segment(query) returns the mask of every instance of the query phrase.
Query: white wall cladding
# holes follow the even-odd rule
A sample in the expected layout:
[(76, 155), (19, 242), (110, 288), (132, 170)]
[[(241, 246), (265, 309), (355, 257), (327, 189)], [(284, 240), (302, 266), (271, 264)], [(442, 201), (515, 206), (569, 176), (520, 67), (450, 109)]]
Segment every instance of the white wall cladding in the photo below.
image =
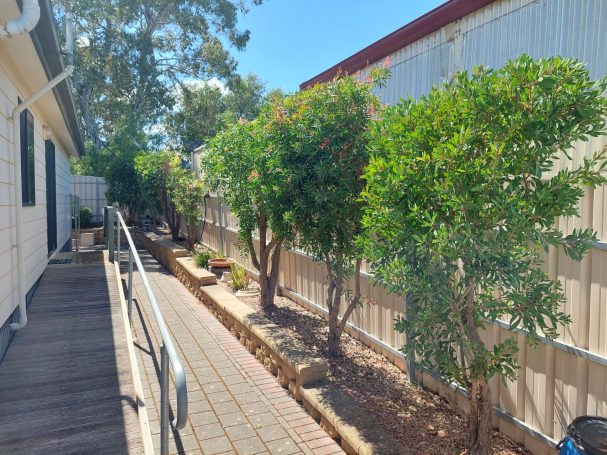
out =
[[(17, 269), (14, 184), (14, 166), (12, 125), (11, 114), (19, 96), (24, 99), (29, 93), (21, 93), (13, 81), (0, 65), (0, 327), (4, 324), (17, 305)], [(23, 232), (25, 267), (25, 283), (26, 291), (30, 289), (42, 274), (47, 265), (48, 257), (46, 211), (46, 184), (45, 147), (43, 133), (43, 121), (33, 106), (31, 110), (34, 118), (35, 170), (35, 206), (23, 208)], [(69, 203), (68, 198), (71, 180), (68, 154), (56, 143), (56, 152), (58, 247), (60, 249), (70, 236)]]
[(71, 192), (80, 198), (80, 207), (85, 206), (90, 208), (93, 213), (93, 222), (103, 222), (103, 209), (107, 204), (106, 197), (107, 185), (103, 177), (73, 175), (72, 177)]
[(71, 192), (71, 185), (72, 177), (70, 167), (70, 161), (67, 154), (59, 152), (57, 146), (55, 159), (56, 175), (56, 195), (57, 217), (57, 249), (60, 250), (70, 238), (71, 234), (71, 222), (70, 203), (69, 199)]
[(600, 78), (607, 74), (607, 3), (603, 0), (536, 0), (525, 4), (501, 1), (471, 15), (462, 21), (462, 32), (464, 36), (462, 69), (469, 70), (476, 65), (483, 64), (494, 68), (502, 65), (507, 60), (524, 53), (536, 58), (558, 55), (576, 58), (586, 63), (592, 78)]

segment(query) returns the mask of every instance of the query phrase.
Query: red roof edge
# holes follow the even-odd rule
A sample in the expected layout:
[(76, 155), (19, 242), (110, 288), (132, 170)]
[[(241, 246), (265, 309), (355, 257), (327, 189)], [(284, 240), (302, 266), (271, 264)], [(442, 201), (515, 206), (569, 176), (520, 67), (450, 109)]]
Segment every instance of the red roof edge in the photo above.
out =
[(491, 3), (496, 0), (450, 0), (368, 46), (312, 78), (300, 84), (300, 89), (305, 89), (317, 83), (328, 81), (341, 71), (350, 74), (367, 66), (387, 56), (411, 43), (416, 41), (448, 24), (469, 14)]

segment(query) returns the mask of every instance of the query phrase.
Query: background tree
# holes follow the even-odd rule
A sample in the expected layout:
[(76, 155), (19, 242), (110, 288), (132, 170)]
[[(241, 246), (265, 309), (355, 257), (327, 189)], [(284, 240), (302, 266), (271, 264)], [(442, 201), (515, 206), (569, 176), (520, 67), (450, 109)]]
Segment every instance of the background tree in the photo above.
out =
[(141, 214), (146, 207), (142, 189), (141, 180), (135, 166), (135, 158), (136, 154), (129, 154), (131, 155), (112, 160), (109, 164), (106, 173), (106, 181), (108, 188), (106, 194), (106, 198), (110, 204), (117, 203), (126, 215), (126, 222), (130, 225), (134, 224), (138, 215)]
[(265, 86), (256, 75), (250, 74), (246, 77), (235, 76), (226, 87), (206, 83), (195, 87), (188, 84), (182, 84), (182, 93), (178, 109), (166, 118), (166, 128), (175, 148), (183, 153), (189, 153), (222, 130), (239, 119), (253, 120), (257, 116), (266, 96)]
[(197, 230), (200, 226), (203, 217), (202, 210), (202, 204), (206, 193), (204, 184), (194, 173), (193, 171), (182, 166), (181, 160), (177, 154), (172, 159), (169, 175), (169, 197), (173, 202), (177, 213), (182, 216), (186, 225), (187, 241), (192, 250), (195, 246)]
[[(274, 212), (281, 209), (271, 201), (281, 194), (282, 188), (277, 182), (278, 172), (270, 164), (271, 150), (267, 148), (265, 128), (269, 126), (259, 119), (248, 124), (236, 123), (213, 139), (210, 143), (206, 154), (201, 161), (202, 171), (206, 182), (213, 191), (220, 190), (222, 199), (239, 219), (239, 236), (242, 246), (249, 254), (254, 267), (259, 271), (259, 278), (262, 308), (267, 311), (272, 311), (277, 282), (281, 249), (285, 241), (292, 235), (290, 229), (285, 229), (271, 221), (280, 218)], [(257, 230), (260, 239), (259, 248), (255, 249), (253, 237)]]
[[(380, 103), (372, 92), (373, 84), (382, 82), (388, 74), (383, 70), (376, 70), (369, 81), (361, 82), (345, 77), (296, 93), (274, 104), (269, 122), (270, 147), (274, 152), (271, 169), (279, 175), (280, 192), (272, 200), (272, 205), (278, 206), (278, 218), (272, 220), (275, 226), (288, 219), (297, 233), (296, 244), (317, 259), (325, 264), (328, 281), (327, 304), (329, 318), (328, 355), (338, 355), (341, 334), (350, 315), (361, 302), (360, 276), (362, 256), (354, 241), (361, 231), (362, 204), (358, 197), (365, 183), (359, 178), (368, 162), (367, 133), (372, 117)], [(345, 300), (346, 308), (340, 322), (339, 316), (342, 300)], [(354, 290), (347, 289), (347, 281), (352, 276), (354, 281)]]
[[(234, 75), (236, 63), (222, 43), (226, 43), (240, 50), (245, 48), (250, 32), (237, 30), (238, 13), (246, 11), (248, 2), (235, 1), (187, 0), (176, 2), (169, 0), (143, 0), (135, 2), (128, 0), (99, 1), (95, 0), (57, 0), (59, 20), (68, 6), (76, 19), (75, 30), (77, 45), (75, 59), (76, 71), (73, 79), (78, 102), (85, 129), (95, 138), (109, 139), (117, 123), (134, 122), (139, 129), (149, 128), (171, 109), (174, 103), (174, 90), (177, 83), (185, 79), (207, 79), (214, 77), (229, 79)], [(252, 4), (259, 4), (261, 0), (253, 0)]]
[(560, 159), (572, 160), (571, 149), (573, 142), (604, 134), (607, 103), (603, 95), (607, 82), (592, 83), (583, 64), (559, 58), (535, 61), (525, 55), (496, 71), (477, 67), (471, 76), (463, 72), (418, 101), (408, 100), (384, 112), (372, 131), (372, 158), (365, 175), (367, 186), (362, 198), (368, 205), (363, 222), (371, 234), (367, 241), (367, 252), (374, 261), (374, 273), (393, 291), (414, 296), (415, 308), (412, 323), (400, 318), (396, 324), (397, 331), (409, 330), (415, 341), (402, 349), (418, 357), (426, 368), (436, 368), (446, 379), (455, 381), (467, 389), (470, 407), (470, 454), (488, 454), (492, 418), (491, 395), (488, 381), (495, 373), (512, 380), (516, 375), (516, 342), (513, 337), (489, 347), (480, 335), (486, 325), (500, 318), (509, 322), (511, 331), (526, 330), (531, 344), (538, 332), (551, 339), (558, 336), (557, 326), (570, 320), (559, 308), (565, 298), (559, 283), (542, 270), (542, 252), (550, 245), (561, 247), (566, 254), (577, 261), (587, 252), (596, 236), (592, 229), (576, 229), (566, 235), (554, 226), (559, 216), (578, 216), (578, 205), (584, 186), (595, 187), (605, 183), (605, 151), (584, 159), (576, 169), (564, 168), (553, 175), (549, 173)]
[(181, 161), (173, 152), (167, 151), (161, 151), (138, 155), (135, 159), (135, 168), (140, 178), (142, 188), (150, 204), (154, 207), (159, 208), (162, 215), (170, 230), (173, 241), (178, 240), (181, 226), (181, 217), (177, 210), (177, 207), (173, 195), (175, 184), (175, 180), (173, 169), (177, 162)]

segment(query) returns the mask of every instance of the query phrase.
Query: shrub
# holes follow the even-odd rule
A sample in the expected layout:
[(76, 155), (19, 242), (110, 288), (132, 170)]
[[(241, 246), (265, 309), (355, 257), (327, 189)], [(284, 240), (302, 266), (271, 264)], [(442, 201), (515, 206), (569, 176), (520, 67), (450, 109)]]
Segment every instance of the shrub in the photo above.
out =
[(231, 264), (231, 273), (230, 277), (232, 282), (231, 287), (236, 291), (243, 289), (247, 287), (250, 281), (250, 277), (248, 276), (245, 268), (239, 265), (234, 263), (235, 264)]
[[(280, 188), (280, 193), (270, 202), (281, 209), (272, 211), (281, 217), (272, 224), (277, 225), (282, 220), (289, 220), (297, 234), (295, 244), (325, 266), (327, 280), (326, 306), (329, 313), (328, 354), (334, 356), (340, 354), (340, 337), (352, 312), (365, 301), (360, 284), (362, 252), (355, 242), (361, 231), (363, 204), (359, 197), (364, 185), (361, 175), (369, 160), (368, 131), (374, 115), (379, 107), (379, 100), (373, 93), (373, 86), (382, 84), (388, 74), (384, 69), (372, 70), (369, 80), (361, 82), (349, 77), (343, 77), (302, 91), (290, 96), (272, 110), (270, 137), (268, 141), (274, 151), (274, 160), (266, 173), (276, 175), (275, 186)], [(348, 289), (351, 282), (353, 289)]]
[(212, 256), (209, 252), (203, 251), (197, 251), (194, 255), (194, 261), (197, 267), (200, 268), (207, 268), (209, 260)]
[(81, 228), (86, 228), (91, 227), (92, 223), (92, 211), (89, 207), (83, 206), (81, 207), (80, 208), (80, 224)]
[[(469, 406), (470, 454), (488, 454), (492, 414), (489, 379), (498, 374), (503, 380), (516, 378), (517, 338), (509, 336), (489, 346), (482, 329), (498, 319), (506, 321), (514, 333), (525, 330), (529, 344), (537, 340), (538, 333), (552, 340), (559, 335), (558, 327), (571, 321), (561, 310), (565, 297), (561, 284), (544, 271), (543, 259), (549, 246), (557, 247), (573, 260), (580, 260), (596, 240), (594, 229), (575, 229), (564, 234), (555, 222), (561, 217), (577, 216), (584, 188), (604, 185), (605, 151), (577, 159), (570, 148), (577, 141), (604, 134), (607, 102), (603, 96), (607, 81), (592, 82), (582, 63), (557, 57), (535, 61), (526, 55), (497, 70), (479, 67), (470, 74), (463, 71), (419, 100), (405, 100), (384, 112), (373, 129), (371, 143), (372, 157), (364, 175), (368, 183), (362, 199), (368, 203), (363, 222), (370, 232), (366, 238), (368, 255), (374, 260), (374, 272), (391, 290), (407, 296), (412, 304), (407, 319), (397, 318), (396, 330), (408, 333), (414, 342), (402, 348), (419, 359), (423, 367), (438, 370), (448, 381), (455, 381), (468, 391)], [(552, 171), (557, 162), (564, 164), (560, 171)]]

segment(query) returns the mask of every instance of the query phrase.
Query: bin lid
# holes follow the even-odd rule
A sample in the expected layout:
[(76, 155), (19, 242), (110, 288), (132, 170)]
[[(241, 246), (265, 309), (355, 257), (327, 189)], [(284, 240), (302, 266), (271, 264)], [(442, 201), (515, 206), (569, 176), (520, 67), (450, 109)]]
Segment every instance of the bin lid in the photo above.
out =
[(581, 449), (586, 453), (590, 455), (607, 455), (607, 418), (596, 416), (582, 416), (577, 418), (567, 427), (567, 436)]

